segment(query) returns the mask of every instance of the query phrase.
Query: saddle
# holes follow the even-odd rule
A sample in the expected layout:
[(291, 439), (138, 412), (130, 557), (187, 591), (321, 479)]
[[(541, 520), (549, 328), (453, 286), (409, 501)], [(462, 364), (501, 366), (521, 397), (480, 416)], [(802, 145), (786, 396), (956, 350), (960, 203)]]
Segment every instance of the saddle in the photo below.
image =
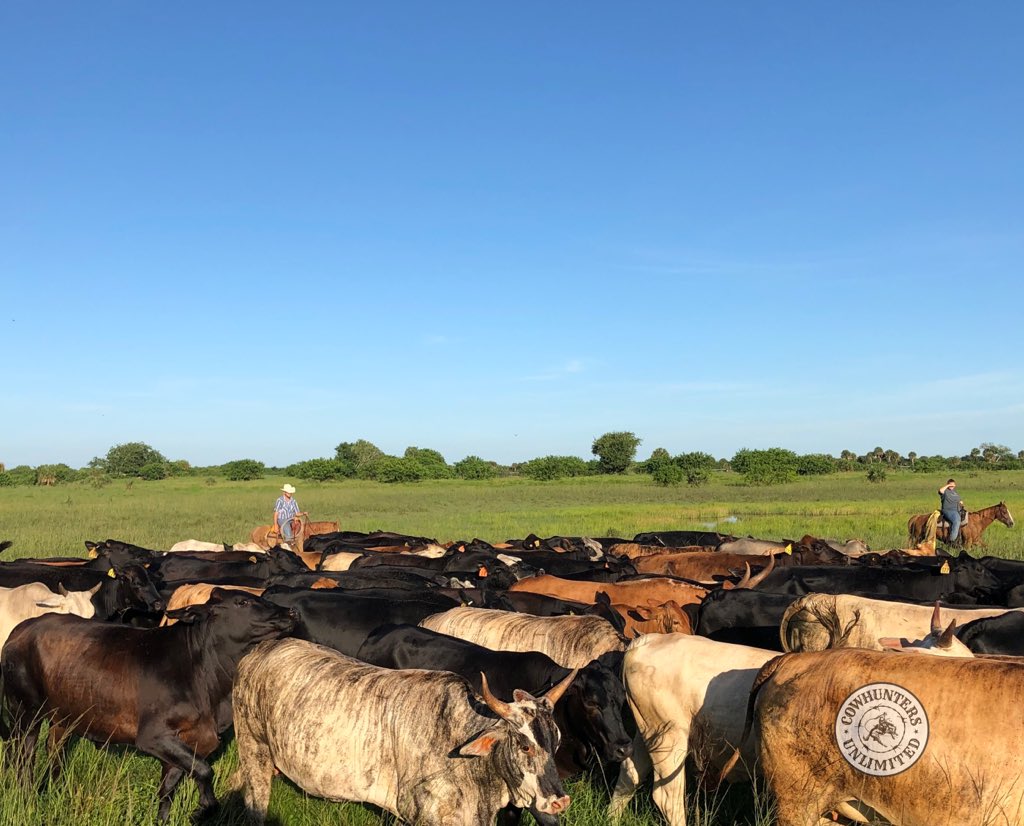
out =
[[(968, 524), (969, 516), (968, 512), (964, 509), (960, 509), (961, 523), (960, 522), (961, 529)], [(950, 524), (946, 518), (940, 514), (936, 527), (948, 529), (950, 528)]]

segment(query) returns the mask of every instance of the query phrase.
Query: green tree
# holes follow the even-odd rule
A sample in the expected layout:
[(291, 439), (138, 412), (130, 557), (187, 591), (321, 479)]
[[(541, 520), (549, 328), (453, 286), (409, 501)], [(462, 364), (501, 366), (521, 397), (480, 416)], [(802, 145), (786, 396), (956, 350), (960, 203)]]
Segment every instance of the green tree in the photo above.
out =
[(623, 473), (628, 470), (632, 463), (641, 440), (631, 432), (607, 432), (593, 441), (592, 450), (593, 455), (597, 456), (601, 472), (609, 474)]
[(677, 455), (673, 460), (674, 464), (679, 467), (688, 484), (692, 486), (697, 486), (707, 483), (710, 479), (711, 472), (716, 463), (714, 457), (704, 452), (697, 451)]
[(881, 483), (885, 481), (887, 477), (887, 471), (880, 465), (875, 465), (869, 469), (866, 476), (869, 481), (873, 483)]
[(168, 476), (168, 467), (166, 462), (162, 461), (152, 461), (142, 466), (137, 475), (144, 479), (154, 481), (163, 479)]
[(52, 477), (59, 484), (75, 481), (77, 477), (77, 472), (66, 464), (62, 463), (56, 464), (47, 464), (38, 466), (35, 470), (37, 484), (39, 480), (49, 477)]
[(386, 457), (376, 461), (376, 477), (378, 481), (388, 483), (413, 482), (419, 481), (425, 478), (423, 466), (415, 460), (404, 457)]
[(672, 462), (672, 458), (669, 452), (664, 448), (659, 447), (653, 450), (649, 458), (640, 465), (641, 472), (652, 474), (661, 466)]
[(325, 481), (346, 478), (346, 471), (347, 467), (343, 461), (337, 459), (323, 458), (315, 458), (296, 463), (286, 468), (286, 474), (306, 481)]
[(363, 479), (369, 479), (376, 478), (375, 465), (381, 460), (386, 458), (386, 454), (374, 444), (361, 438), (355, 442), (343, 442), (336, 447), (336, 459), (343, 463), (344, 467), (352, 469), (350, 475)]
[(583, 476), (588, 475), (587, 463), (581, 458), (574, 456), (547, 456), (530, 460), (520, 466), (520, 472), (529, 478), (541, 481), (549, 481), (561, 478)]
[(263, 463), (256, 460), (248, 459), (241, 459), (228, 462), (221, 466), (221, 471), (228, 480), (235, 481), (244, 481), (262, 479), (265, 471), (265, 467)]
[(796, 469), (797, 474), (804, 476), (829, 474), (835, 472), (837, 468), (836, 460), (830, 455), (826, 454), (807, 454), (799, 456)]
[(685, 477), (684, 472), (680, 466), (672, 461), (657, 464), (651, 474), (653, 482), (662, 486), (673, 486), (681, 484)]
[(495, 478), (499, 473), (497, 465), (471, 454), (453, 465), (454, 474), (459, 478), (469, 480), (479, 480)]
[(140, 442), (132, 442), (114, 446), (107, 452), (104, 464), (106, 472), (112, 476), (119, 477), (138, 477), (142, 475), (142, 467), (157, 463), (166, 466), (166, 459), (162, 454), (147, 444)]
[(451, 478), (453, 474), (452, 470), (447, 464), (441, 453), (435, 450), (410, 446), (405, 451), (404, 458), (420, 466), (422, 472), (421, 479), (444, 479)]
[(753, 450), (745, 448), (736, 453), (731, 462), (734, 469), (744, 475), (747, 484), (758, 485), (771, 485), (790, 481), (796, 477), (798, 458), (793, 451), (777, 448), (771, 448), (764, 450)]

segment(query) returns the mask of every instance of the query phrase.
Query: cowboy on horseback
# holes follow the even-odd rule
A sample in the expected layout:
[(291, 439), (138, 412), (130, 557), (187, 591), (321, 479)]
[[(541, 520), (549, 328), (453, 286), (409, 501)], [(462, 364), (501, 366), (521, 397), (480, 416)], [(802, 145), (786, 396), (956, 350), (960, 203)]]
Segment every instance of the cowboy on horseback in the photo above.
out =
[(949, 523), (949, 532), (947, 543), (951, 545), (957, 544), (962, 518), (961, 514), (965, 507), (956, 489), (956, 482), (951, 477), (948, 482), (937, 490), (940, 497), (940, 509), (942, 517)]
[(298, 503), (293, 497), (296, 491), (295, 487), (288, 483), (281, 488), (282, 494), (277, 500), (274, 507), (273, 522), (273, 531), (281, 536), (283, 540), (290, 543), (301, 533), (301, 516), (309, 516), (306, 512), (300, 511)]

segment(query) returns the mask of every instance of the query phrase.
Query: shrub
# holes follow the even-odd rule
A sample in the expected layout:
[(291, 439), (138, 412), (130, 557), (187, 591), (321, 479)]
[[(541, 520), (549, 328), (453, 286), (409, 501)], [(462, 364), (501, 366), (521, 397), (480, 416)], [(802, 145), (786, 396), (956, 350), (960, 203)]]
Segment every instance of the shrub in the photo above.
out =
[(13, 486), (32, 485), (36, 484), (37, 475), (35, 469), (27, 465), (21, 465), (8, 469), (3, 475), (8, 479), (4, 486)]
[(312, 481), (324, 481), (346, 478), (346, 463), (337, 459), (317, 458), (296, 463), (286, 468), (287, 475), (294, 476), (303, 480)]
[(642, 441), (631, 432), (608, 432), (594, 440), (592, 447), (592, 454), (598, 457), (600, 472), (605, 473), (624, 473), (632, 464), (638, 447)]
[(731, 461), (733, 469), (743, 474), (747, 483), (753, 485), (769, 485), (792, 481), (796, 475), (798, 457), (794, 452), (780, 448), (771, 448), (764, 450), (752, 450), (744, 448), (737, 452)]
[(707, 483), (710, 479), (711, 471), (715, 466), (715, 458), (709, 454), (700, 451), (680, 454), (674, 457), (673, 461), (681, 470), (689, 485), (697, 486)]
[(652, 479), (655, 483), (664, 486), (672, 486), (681, 484), (685, 477), (685, 473), (679, 465), (671, 461), (663, 463), (659, 463), (651, 473)]
[(172, 461), (167, 463), (168, 472), (170, 476), (179, 477), (193, 475), (194, 470), (187, 460), (182, 459)]
[(498, 468), (495, 463), (486, 461), (476, 455), (471, 455), (455, 463), (453, 467), (455, 475), (459, 478), (469, 480), (479, 480), (495, 478), (498, 474)]
[(137, 475), (144, 479), (154, 481), (166, 478), (168, 474), (167, 466), (166, 462), (160, 461), (154, 461), (146, 464), (141, 467)]
[(521, 473), (531, 479), (542, 481), (549, 481), (562, 478), (588, 475), (587, 463), (581, 458), (574, 456), (547, 456), (528, 461), (520, 466)]
[(12, 487), (16, 484), (10, 474), (3, 470), (0, 474), (0, 487)]
[(803, 476), (820, 475), (831, 474), (837, 470), (836, 460), (831, 456), (827, 454), (806, 454), (798, 457), (796, 469), (797, 474)]
[(887, 473), (885, 469), (879, 465), (875, 465), (870, 468), (867, 473), (866, 476), (869, 482), (876, 483), (880, 483), (885, 481), (887, 477)]
[(232, 460), (222, 465), (221, 470), (227, 479), (233, 481), (245, 481), (263, 479), (265, 468), (262, 462), (250, 459)]
[(74, 481), (77, 477), (77, 472), (66, 464), (62, 463), (52, 464), (41, 465), (35, 469), (36, 477), (36, 483), (41, 483), (42, 479), (51, 478), (57, 483), (66, 483)]
[(410, 445), (405, 451), (404, 458), (418, 465), (421, 471), (421, 479), (445, 479), (452, 478), (453, 474), (452, 470), (447, 464), (442, 454), (435, 450), (418, 448)]
[(388, 457), (377, 461), (375, 465), (376, 477), (378, 481), (388, 483), (413, 482), (419, 481), (425, 478), (423, 466), (416, 461), (408, 458)]
[(638, 466), (639, 471), (645, 473), (653, 474), (659, 467), (672, 461), (672, 457), (666, 449), (659, 447), (654, 450), (649, 458)]

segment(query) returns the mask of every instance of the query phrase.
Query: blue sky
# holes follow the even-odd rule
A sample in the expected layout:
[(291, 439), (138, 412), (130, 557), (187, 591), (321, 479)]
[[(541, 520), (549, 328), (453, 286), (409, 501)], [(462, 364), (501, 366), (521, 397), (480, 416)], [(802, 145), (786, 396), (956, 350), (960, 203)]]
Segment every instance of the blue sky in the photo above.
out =
[(0, 272), (5, 365), (0, 462), (82, 464), (119, 442), (145, 440), (168, 456), (204, 464), (251, 456), (275, 465), (332, 453), (337, 442), (365, 438), (399, 454), (408, 444), (438, 449), (452, 462), (470, 453), (509, 462), (551, 453), (589, 455), (592, 439), (608, 430), (631, 430), (642, 438), (641, 457), (655, 447), (728, 456), (741, 447), (783, 446), (802, 452), (887, 449), (952, 454), (989, 440), (1024, 449), (1024, 387), (1020, 337), (1024, 248), (1024, 5), (924, 3), (454, 3), (16, 3), (0, 9)]

